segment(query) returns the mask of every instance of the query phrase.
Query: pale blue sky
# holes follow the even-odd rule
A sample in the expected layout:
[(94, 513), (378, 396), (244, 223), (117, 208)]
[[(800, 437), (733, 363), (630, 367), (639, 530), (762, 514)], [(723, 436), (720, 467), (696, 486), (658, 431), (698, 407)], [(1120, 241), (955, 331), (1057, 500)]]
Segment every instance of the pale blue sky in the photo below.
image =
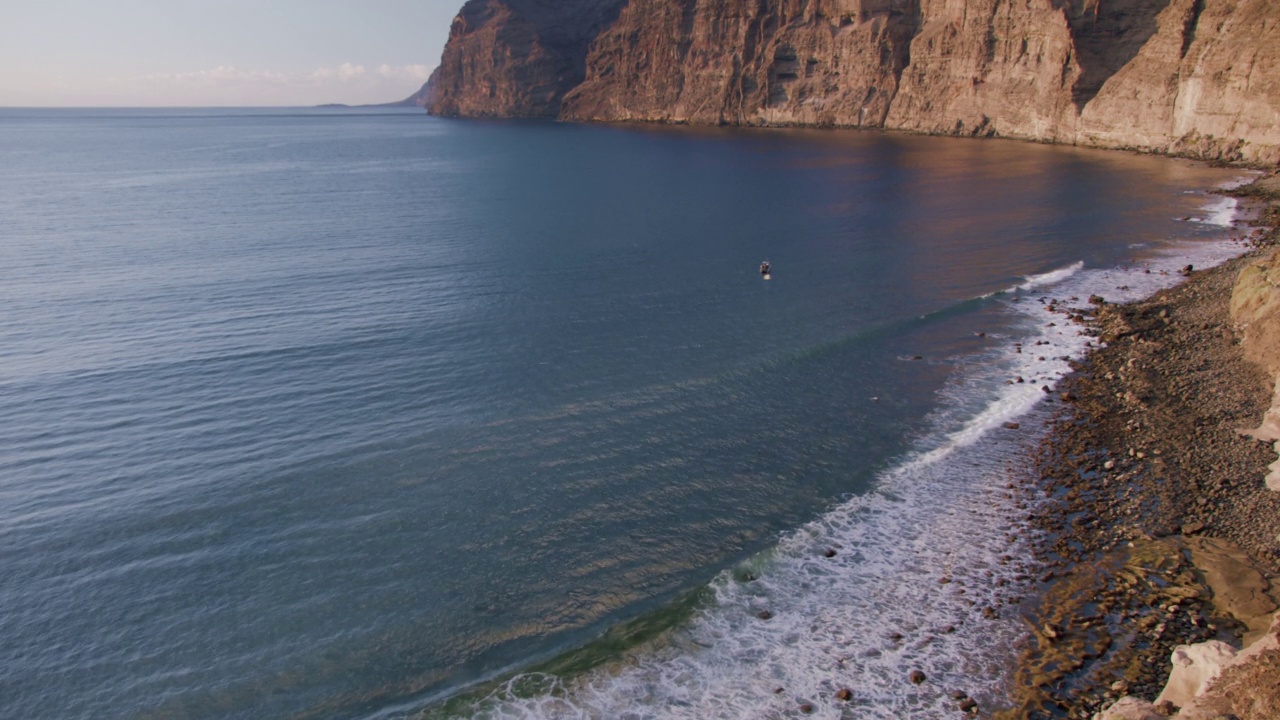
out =
[(332, 102), (355, 104), (400, 100), (416, 91), (439, 60), (451, 21), (465, 0), (0, 0), (0, 106), (209, 106), (310, 105)]

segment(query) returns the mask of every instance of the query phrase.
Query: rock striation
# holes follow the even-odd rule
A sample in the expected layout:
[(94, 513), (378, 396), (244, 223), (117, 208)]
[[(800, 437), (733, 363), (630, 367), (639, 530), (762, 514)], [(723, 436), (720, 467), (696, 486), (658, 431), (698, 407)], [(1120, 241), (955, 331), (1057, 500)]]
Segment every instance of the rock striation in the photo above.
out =
[(930, 133), (994, 136), (1136, 149), (1259, 164), (1280, 164), (1280, 4), (1267, 0), (611, 0), (469, 0), (456, 19), (440, 65), (432, 79), (427, 108), (434, 114), (466, 116), (534, 116), (586, 121), (634, 121), (708, 124), (879, 127)]

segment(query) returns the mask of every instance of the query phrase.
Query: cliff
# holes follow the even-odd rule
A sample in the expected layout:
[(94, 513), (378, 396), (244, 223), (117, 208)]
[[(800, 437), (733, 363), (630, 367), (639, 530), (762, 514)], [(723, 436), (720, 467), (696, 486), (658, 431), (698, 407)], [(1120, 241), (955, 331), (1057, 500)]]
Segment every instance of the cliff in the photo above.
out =
[[(1275, 451), (1280, 455), (1280, 250), (1251, 264), (1241, 272), (1231, 297), (1230, 312), (1245, 357), (1266, 372), (1268, 376), (1276, 378), (1271, 406), (1256, 429), (1242, 431), (1258, 440), (1272, 444)], [(1244, 190), (1246, 195), (1265, 203), (1263, 222), (1280, 228), (1280, 174), (1257, 180)], [(1280, 492), (1280, 459), (1270, 465), (1265, 481), (1270, 489)]]
[(447, 116), (558, 117), (565, 93), (583, 81), (589, 44), (615, 17), (625, 0), (469, 0), (454, 19), (440, 64), (417, 97), (430, 113)]
[(470, 0), (456, 19), (427, 106), (433, 114), (469, 116), (538, 116), (590, 121), (644, 121), (709, 124), (881, 127), (932, 133), (999, 136), (1145, 150), (1260, 164), (1280, 163), (1280, 4), (1265, 0), (573, 0)]

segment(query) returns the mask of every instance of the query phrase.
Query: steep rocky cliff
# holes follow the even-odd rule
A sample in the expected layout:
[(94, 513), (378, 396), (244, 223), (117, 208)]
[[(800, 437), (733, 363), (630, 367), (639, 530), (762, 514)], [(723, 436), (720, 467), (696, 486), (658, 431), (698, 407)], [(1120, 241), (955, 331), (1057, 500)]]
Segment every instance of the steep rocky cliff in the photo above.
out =
[(588, 48), (593, 39), (614, 19), (625, 0), (468, 0), (452, 23), (449, 40), (437, 69), (417, 97), (431, 114), (455, 116), (557, 117), (565, 93), (583, 81)]
[[(1259, 440), (1273, 444), (1275, 451), (1280, 455), (1280, 249), (1251, 264), (1241, 272), (1231, 297), (1230, 314), (1245, 357), (1266, 371), (1268, 375), (1276, 378), (1272, 404), (1257, 428), (1246, 432)], [(1261, 222), (1271, 225), (1274, 234), (1280, 232), (1280, 174), (1276, 174), (1256, 181), (1241, 192), (1266, 205)], [(1280, 492), (1280, 459), (1270, 466), (1266, 481), (1270, 489)]]
[(631, 0), (615, 24), (599, 37), (589, 56), (587, 79), (566, 98), (563, 114), (568, 118), (598, 120), (646, 120), (741, 124), (882, 125), (898, 90), (899, 77), (907, 65), (911, 40), (919, 21), (917, 0), (868, 0), (862, 3), (833, 0)]
[(576, 120), (685, 122), (709, 124), (872, 126), (936, 133), (991, 135), (1149, 150), (1260, 163), (1280, 163), (1280, 5), (1272, 0), (623, 0), (470, 0), (458, 17), (433, 84), (430, 112), (453, 115), (538, 115)]

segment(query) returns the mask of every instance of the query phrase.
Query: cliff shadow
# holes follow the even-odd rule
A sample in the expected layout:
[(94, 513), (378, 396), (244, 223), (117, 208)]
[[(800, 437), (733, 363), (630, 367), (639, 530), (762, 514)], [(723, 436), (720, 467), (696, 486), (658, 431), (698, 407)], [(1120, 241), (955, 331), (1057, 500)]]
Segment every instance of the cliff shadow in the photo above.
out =
[[(1171, 0), (1054, 0), (1054, 7), (1064, 12), (1069, 24), (1077, 61), (1082, 71), (1072, 87), (1072, 99), (1078, 113), (1095, 97), (1108, 79), (1130, 62), (1157, 31), (1156, 17), (1167, 8)], [(1182, 32), (1194, 34), (1194, 20)]]

